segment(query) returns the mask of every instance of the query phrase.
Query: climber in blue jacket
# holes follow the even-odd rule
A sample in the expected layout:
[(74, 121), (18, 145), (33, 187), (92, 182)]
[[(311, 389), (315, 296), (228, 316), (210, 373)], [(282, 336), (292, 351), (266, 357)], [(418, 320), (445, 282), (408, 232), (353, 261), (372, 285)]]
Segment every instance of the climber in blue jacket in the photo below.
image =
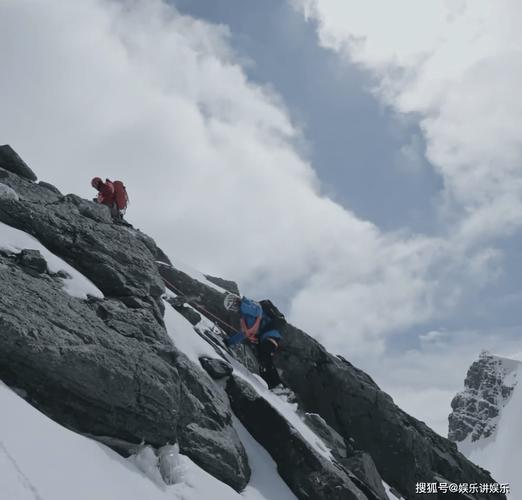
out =
[(227, 310), (239, 312), (240, 316), (240, 330), (227, 338), (225, 343), (229, 346), (237, 345), (247, 340), (253, 344), (257, 345), (257, 351), (260, 368), (260, 374), (267, 383), (269, 388), (271, 389), (282, 383), (273, 362), (273, 356), (279, 347), (280, 341), (282, 336), (278, 329), (274, 327), (274, 319), (266, 313), (260, 303), (245, 297), (240, 298), (239, 296), (231, 294), (227, 294), (224, 301), (224, 305)]

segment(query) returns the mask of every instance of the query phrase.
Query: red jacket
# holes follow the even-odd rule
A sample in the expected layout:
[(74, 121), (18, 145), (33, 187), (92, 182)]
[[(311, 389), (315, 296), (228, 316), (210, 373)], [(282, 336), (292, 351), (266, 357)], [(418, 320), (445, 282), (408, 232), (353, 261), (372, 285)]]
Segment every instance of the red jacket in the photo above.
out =
[(107, 205), (112, 206), (114, 202), (114, 187), (112, 182), (107, 179), (105, 183), (101, 182), (98, 188), (99, 193), (97, 199), (98, 203)]

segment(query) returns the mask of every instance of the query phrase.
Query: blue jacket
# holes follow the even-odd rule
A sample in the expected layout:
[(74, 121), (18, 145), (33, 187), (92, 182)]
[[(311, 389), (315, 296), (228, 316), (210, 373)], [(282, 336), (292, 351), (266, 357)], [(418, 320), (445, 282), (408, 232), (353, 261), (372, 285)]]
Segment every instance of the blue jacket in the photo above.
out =
[[(259, 303), (245, 297), (243, 297), (241, 301), (239, 313), (241, 317), (245, 322), (247, 327), (252, 327), (260, 315), (261, 317), (260, 327), (257, 336), (260, 343), (270, 338), (278, 339), (282, 336), (279, 331), (275, 329), (270, 329), (265, 331), (270, 319), (263, 311), (262, 307)], [(227, 345), (235, 345), (243, 342), (247, 338), (242, 331), (239, 331), (227, 338)]]

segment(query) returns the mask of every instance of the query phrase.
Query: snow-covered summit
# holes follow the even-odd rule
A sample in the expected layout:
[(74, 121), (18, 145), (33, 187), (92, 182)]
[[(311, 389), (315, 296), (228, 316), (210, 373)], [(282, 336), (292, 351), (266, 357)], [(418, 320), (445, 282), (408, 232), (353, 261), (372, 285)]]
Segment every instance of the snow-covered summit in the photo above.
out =
[(453, 411), (449, 416), (449, 439), (458, 442), (467, 442), (471, 443), (491, 437), (495, 433), (502, 410), (508, 402), (518, 381), (517, 372), (522, 363), (515, 360), (493, 355), (484, 350), (480, 355), (478, 360), (472, 364), (468, 371), (465, 381), (465, 389), (454, 397), (451, 404)]

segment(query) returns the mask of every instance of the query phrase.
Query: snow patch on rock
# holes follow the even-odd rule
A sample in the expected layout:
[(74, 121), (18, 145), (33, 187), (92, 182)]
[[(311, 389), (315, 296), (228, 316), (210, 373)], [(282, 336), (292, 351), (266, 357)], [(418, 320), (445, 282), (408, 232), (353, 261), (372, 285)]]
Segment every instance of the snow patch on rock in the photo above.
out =
[(29, 234), (0, 222), (0, 248), (11, 253), (18, 253), (25, 249), (38, 250), (45, 259), (50, 272), (55, 273), (61, 272), (66, 274), (69, 278), (63, 279), (63, 285), (64, 291), (73, 297), (85, 299), (89, 296), (100, 298), (104, 297), (103, 293), (89, 280), (82, 274), (51, 252), (36, 239)]

